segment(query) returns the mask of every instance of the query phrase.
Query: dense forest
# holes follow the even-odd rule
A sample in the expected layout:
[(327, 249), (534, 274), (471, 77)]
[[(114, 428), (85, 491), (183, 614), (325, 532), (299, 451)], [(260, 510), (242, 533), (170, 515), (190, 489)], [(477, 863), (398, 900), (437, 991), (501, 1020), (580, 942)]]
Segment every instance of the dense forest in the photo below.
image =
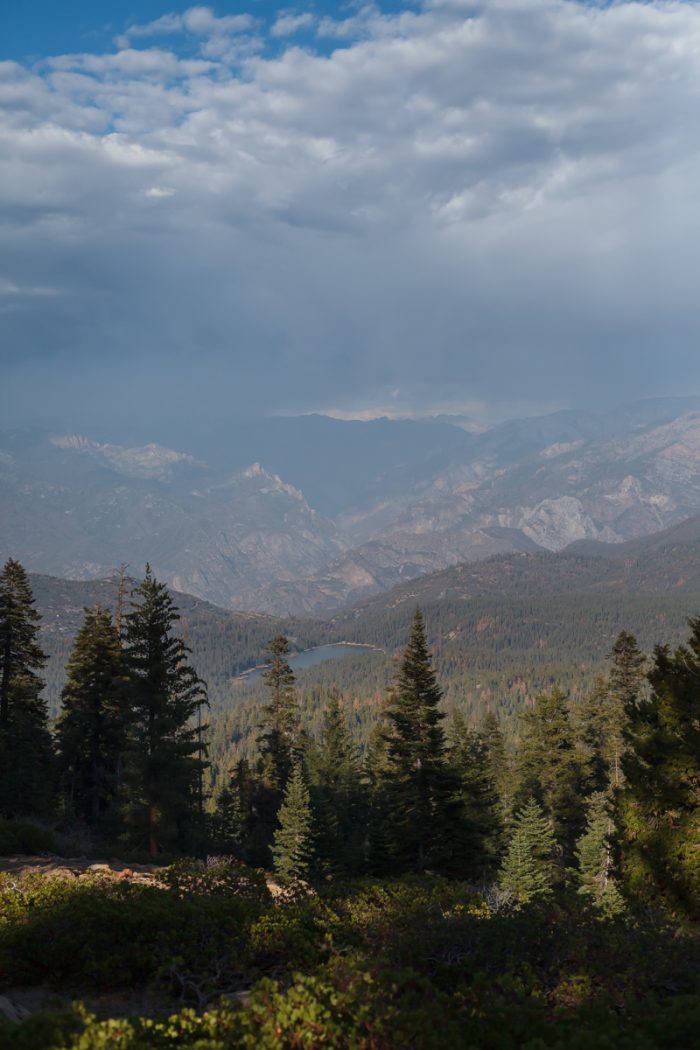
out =
[[(211, 726), (208, 695), (170, 593), (149, 571), (113, 612), (101, 605), (86, 608), (66, 664), (57, 718), (51, 720), (43, 690), (40, 624), (27, 573), (11, 559), (0, 575), (0, 853), (64, 852), (79, 840), (83, 851), (152, 862), (158, 874), (150, 884), (0, 875), (0, 979), (98, 998), (115, 989), (149, 987), (162, 1008), (195, 1007), (165, 1021), (138, 1015), (117, 1021), (102, 1002), (96, 1018), (78, 1006), (0, 1025), (0, 1038), (21, 1047), (335, 1047), (688, 1047), (700, 1017), (698, 926), (700, 914), (700, 619), (691, 619), (686, 644), (646, 651), (628, 629), (617, 632), (602, 671), (556, 681), (556, 661), (546, 662), (542, 691), (504, 703), (458, 703), (458, 672), (445, 691), (438, 670), (466, 637), (474, 638), (462, 660), (488, 682), (488, 663), (479, 664), (479, 607), (457, 637), (444, 629), (457, 616), (448, 601), (433, 628), (442, 638), (436, 665), (423, 612), (414, 607), (396, 657), (374, 654), (375, 691), (361, 700), (332, 681), (304, 688), (292, 670), (290, 640), (281, 632), (268, 639), (266, 669), (254, 691)], [(525, 679), (505, 624), (511, 621), (526, 638), (532, 599), (502, 605), (502, 631), (488, 634), (496, 650), (510, 652), (513, 681)], [(578, 628), (550, 601), (548, 614), (562, 636)], [(344, 674), (357, 672), (350, 656)]]

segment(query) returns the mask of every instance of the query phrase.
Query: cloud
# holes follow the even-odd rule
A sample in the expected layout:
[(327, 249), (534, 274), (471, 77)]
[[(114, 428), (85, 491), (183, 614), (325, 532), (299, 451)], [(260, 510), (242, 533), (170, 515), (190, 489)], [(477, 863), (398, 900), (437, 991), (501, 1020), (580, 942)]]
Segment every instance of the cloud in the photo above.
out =
[(0, 278), (0, 296), (6, 296), (17, 297), (27, 296), (31, 297), (38, 296), (54, 296), (60, 293), (55, 288), (41, 287), (23, 286), (5, 278)]
[(307, 12), (302, 13), (286, 12), (279, 12), (277, 17), (270, 30), (272, 37), (285, 37), (293, 35), (305, 29), (311, 28), (315, 23), (316, 19), (311, 13)]
[(243, 33), (252, 29), (256, 23), (256, 19), (247, 13), (217, 17), (212, 8), (204, 6), (193, 6), (180, 14), (170, 13), (144, 24), (133, 23), (122, 33), (115, 36), (115, 43), (121, 49), (128, 48), (134, 40), (152, 37), (189, 33), (203, 37), (219, 37)]
[(145, 196), (151, 199), (166, 199), (172, 197), (176, 191), (168, 187), (152, 186), (143, 191)]
[[(700, 217), (697, 115), (700, 98), (700, 9), (690, 2), (619, 2), (606, 8), (567, 0), (487, 0), (468, 4), (432, 4), (387, 15), (371, 5), (336, 23), (320, 22), (318, 50), (281, 36), (304, 11), (281, 12), (268, 31), (201, 6), (126, 30), (127, 42), (113, 53), (63, 56), (31, 68), (0, 62), (0, 272), (19, 287), (61, 288), (63, 294), (3, 314), (0, 335), (14, 362), (11, 377), (32, 392), (10, 405), (16, 416), (65, 400), (67, 411), (85, 411), (89, 391), (113, 390), (117, 406), (185, 412), (307, 410), (330, 404), (339, 412), (391, 405), (394, 389), (416, 413), (449, 403), (574, 403), (694, 388), (700, 379), (695, 277)], [(178, 48), (163, 45), (166, 34), (178, 34)]]

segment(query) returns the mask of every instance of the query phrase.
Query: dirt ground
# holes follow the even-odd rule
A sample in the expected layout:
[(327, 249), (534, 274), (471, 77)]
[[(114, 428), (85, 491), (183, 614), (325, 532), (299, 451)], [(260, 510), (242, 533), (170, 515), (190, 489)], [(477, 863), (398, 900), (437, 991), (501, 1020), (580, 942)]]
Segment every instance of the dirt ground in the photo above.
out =
[(117, 880), (126, 879), (136, 882), (151, 882), (157, 880), (157, 874), (162, 869), (159, 865), (127, 863), (118, 859), (98, 860), (86, 857), (66, 858), (53, 855), (13, 855), (4, 857), (0, 856), (0, 872), (21, 875), (36, 873), (77, 878), (92, 875), (99, 875)]

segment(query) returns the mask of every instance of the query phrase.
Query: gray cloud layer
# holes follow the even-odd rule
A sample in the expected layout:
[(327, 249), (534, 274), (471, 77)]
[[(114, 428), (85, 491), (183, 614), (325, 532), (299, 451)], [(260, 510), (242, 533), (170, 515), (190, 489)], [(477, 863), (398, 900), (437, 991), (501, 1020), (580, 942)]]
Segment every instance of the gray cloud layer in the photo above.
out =
[(118, 38), (115, 53), (61, 56), (31, 69), (0, 62), (0, 212), (0, 329), (8, 402), (2, 413), (11, 423), (64, 410), (79, 416), (185, 410), (208, 412), (360, 407), (575, 403), (697, 388), (699, 375), (697, 288), (700, 164), (700, 11), (694, 3), (621, 3), (602, 8), (561, 0), (490, 0), (484, 3), (439, 3), (388, 17), (369, 7), (345, 22), (297, 20), (305, 11), (283, 12), (268, 32), (275, 41), (315, 25), (319, 48), (268, 50), (264, 28), (251, 18), (225, 19), (202, 7)]

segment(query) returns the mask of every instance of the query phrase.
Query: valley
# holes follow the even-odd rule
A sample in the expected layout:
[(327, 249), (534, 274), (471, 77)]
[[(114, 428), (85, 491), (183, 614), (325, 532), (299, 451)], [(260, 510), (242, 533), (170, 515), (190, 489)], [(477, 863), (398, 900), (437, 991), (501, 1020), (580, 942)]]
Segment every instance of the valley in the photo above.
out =
[(700, 399), (680, 398), (635, 403), (610, 413), (565, 412), (499, 424), (479, 434), (446, 422), (383, 420), (351, 423), (320, 416), (279, 418), (189, 435), (191, 452), (155, 444), (131, 445), (35, 431), (5, 433), (0, 440), (0, 556), (18, 556), (30, 571), (86, 580), (107, 576), (123, 561), (135, 572), (147, 562), (173, 588), (230, 609), (288, 617), (321, 617), (427, 574), (513, 552), (559, 551), (577, 541), (623, 542), (657, 532), (700, 511)]

